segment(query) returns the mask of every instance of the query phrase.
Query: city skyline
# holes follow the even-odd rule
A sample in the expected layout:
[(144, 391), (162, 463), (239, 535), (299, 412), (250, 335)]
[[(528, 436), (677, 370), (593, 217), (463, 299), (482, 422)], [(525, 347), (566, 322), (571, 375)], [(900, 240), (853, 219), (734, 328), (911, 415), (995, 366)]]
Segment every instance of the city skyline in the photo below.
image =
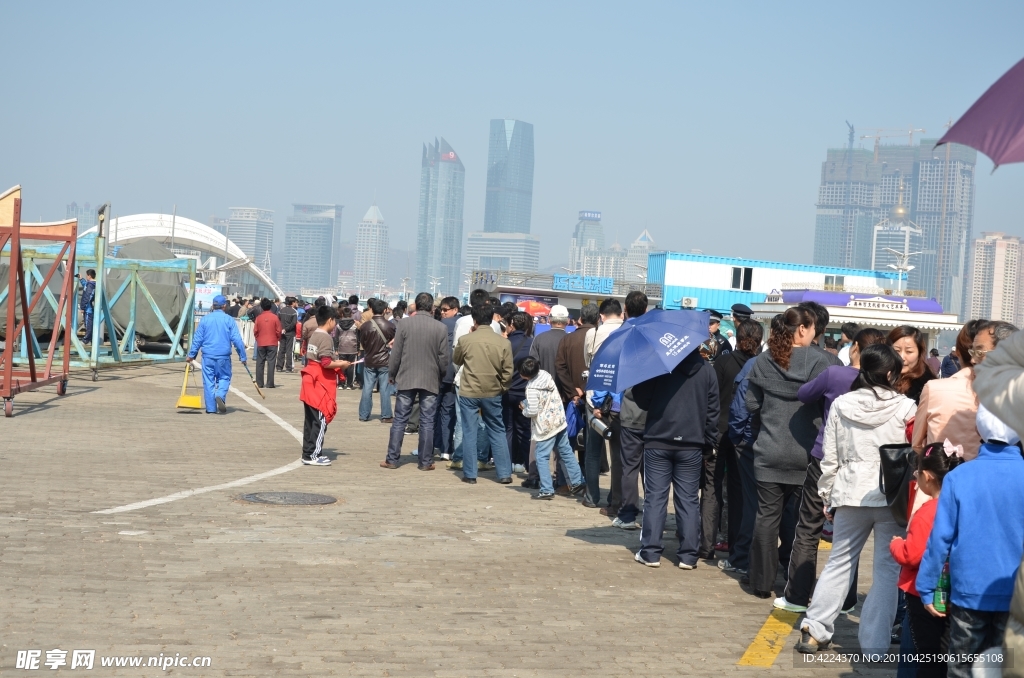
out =
[(531, 233), (532, 201), (534, 185), (534, 125), (519, 120), (501, 119), (491, 119), (490, 124), (487, 170), (487, 183), (483, 231), (489, 233), (516, 233), (527, 234)]
[[(541, 267), (564, 264), (578, 209), (599, 205), (607, 222), (637, 230), (657, 224), (658, 247), (807, 263), (813, 260), (813, 217), (823, 149), (846, 147), (847, 119), (865, 136), (869, 127), (913, 126), (936, 138), (1021, 56), (1013, 27), (1024, 20), (1024, 8), (1017, 3), (983, 6), (958, 21), (958, 43), (968, 48), (933, 51), (953, 5), (915, 3), (885, 8), (888, 23), (916, 26), (901, 43), (908, 53), (931, 54), (907, 74), (892, 68), (891, 33), (868, 26), (842, 33), (833, 29), (845, 20), (841, 7), (808, 6), (799, 11), (783, 7), (653, 6), (647, 14), (609, 7), (527, 6), (509, 16), (489, 6), (411, 8), (397, 19), (375, 6), (311, 5), (303, 17), (272, 7), (207, 7), (201, 23), (181, 8), (158, 14), (156, 8), (68, 7), (56, 15), (30, 3), (13, 5), (8, 16), (20, 29), (0, 46), (0, 56), (21, 72), (19, 97), (37, 105), (0, 110), (5, 128), (18, 130), (0, 164), (0, 184), (24, 186), (25, 210), (33, 219), (60, 220), (70, 200), (111, 203), (114, 214), (178, 212), (202, 220), (233, 205), (256, 205), (276, 212), (274, 268), (283, 260), (284, 220), (294, 202), (337, 201), (356, 205), (385, 204), (394, 242), (416, 242), (420, 167), (410, 160), (410, 149), (442, 132), (467, 168), (463, 233), (483, 230), (490, 118), (527, 120), (535, 126), (536, 157), (531, 232), (542, 236)], [(977, 159), (974, 229), (1024, 235), (1024, 166), (1006, 165), (993, 174), (988, 158)], [(119, 35), (120, 50), (70, 50), (83, 33)], [(434, 59), (423, 59), (418, 48), (424, 31), (442, 34), (455, 30), (461, 39), (436, 45)], [(583, 54), (563, 35), (580, 28), (603, 48)], [(139, 117), (132, 102), (155, 100), (217, 104), (155, 107)], [(191, 46), (181, 55), (148, 48), (153, 40), (172, 38)], [(296, 106), (292, 91), (319, 92), (321, 106)], [(674, 40), (669, 28), (681, 24), (701, 27), (690, 41)], [(345, 237), (351, 241), (361, 214), (342, 214)], [(71, 117), (31, 110), (59, 111), (67, 99), (83, 103)], [(386, 50), (364, 26), (387, 25)], [(268, 91), (259, 105), (230, 91)], [(494, 53), (509, 54), (508, 68), (495, 76)], [(350, 105), (363, 92), (373, 92), (373, 105)], [(520, 49), (523, 34), (535, 36), (536, 49)], [(54, 42), (46, 55), (32, 49), (41, 40)], [(870, 152), (873, 141), (856, 139), (854, 146)], [(807, 52), (831, 54), (827, 60), (805, 59)], [(824, 82), (832, 83), (829, 97), (817, 93)], [(409, 101), (426, 102), (410, 117)], [(267, 82), (289, 83), (288, 87), (266, 90)], [(500, 20), (502, 31), (479, 30)], [(342, 44), (330, 26), (342, 26)]]

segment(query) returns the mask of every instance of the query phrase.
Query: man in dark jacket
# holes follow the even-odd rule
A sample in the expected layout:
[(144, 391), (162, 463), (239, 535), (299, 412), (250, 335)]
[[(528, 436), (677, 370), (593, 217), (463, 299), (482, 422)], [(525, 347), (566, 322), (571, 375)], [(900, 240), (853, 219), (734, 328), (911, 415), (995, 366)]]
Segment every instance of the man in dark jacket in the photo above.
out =
[(644, 436), (645, 500), (640, 550), (634, 555), (636, 561), (649, 567), (658, 567), (663, 550), (663, 538), (669, 489), (673, 491), (676, 515), (676, 529), (679, 540), (677, 555), (679, 569), (692, 570), (697, 566), (700, 535), (700, 517), (698, 493), (701, 473), (703, 449), (717, 443), (720, 408), (717, 378), (711, 365), (704, 361), (699, 351), (693, 351), (671, 373), (639, 384), (632, 389), (636, 405), (648, 411)]
[(583, 397), (586, 381), (581, 374), (586, 370), (585, 355), (585, 340), (589, 329), (596, 328), (599, 316), (598, 306), (589, 303), (581, 308), (580, 319), (580, 325), (574, 332), (566, 334), (559, 343), (556, 359), (557, 383), (561, 391), (564, 402), (578, 402)]
[(456, 416), (457, 398), (454, 383), (455, 367), (451, 359), (454, 342), (454, 334), (460, 306), (459, 300), (455, 297), (445, 297), (439, 304), (441, 318), (440, 322), (445, 326), (447, 333), (449, 364), (441, 383), (438, 401), (438, 410), (435, 420), (435, 438), (434, 442), (435, 454), (439, 454), (442, 459), (450, 460), (453, 452), (453, 442), (456, 424)]
[(715, 356), (711, 358), (711, 362), (730, 352), (732, 350), (729, 342), (726, 338), (722, 336), (720, 329), (723, 314), (713, 309), (705, 309), (710, 313), (709, 326), (709, 331), (717, 345)]
[[(622, 529), (632, 530), (641, 527), (635, 522), (639, 511), (639, 499), (638, 482), (642, 472), (643, 462), (644, 430), (646, 426), (647, 412), (636, 403), (633, 389), (626, 389), (622, 396), (619, 417), (620, 454), (621, 460), (621, 482), (620, 507), (612, 524)], [(645, 314), (649, 302), (646, 295), (639, 291), (632, 291), (626, 297), (624, 307), (627, 323)]]
[[(715, 538), (719, 528), (723, 503), (723, 484), (726, 489), (729, 502), (728, 524), (727, 529), (730, 553), (739, 534), (743, 516), (743, 487), (738, 469), (738, 459), (736, 449), (728, 435), (728, 417), (724, 413), (719, 419), (719, 436), (712, 479), (705, 478), (706, 489), (701, 497), (702, 531), (701, 556), (714, 558), (715, 552)], [(733, 398), (737, 376), (747, 362), (759, 353), (764, 331), (760, 324), (751, 320), (739, 321), (736, 330), (736, 349), (715, 361), (714, 366), (723, 412), (727, 409)], [(729, 560), (720, 562), (720, 568), (724, 570), (729, 567)]]
[(395, 326), (384, 319), (383, 313), (387, 306), (386, 302), (378, 299), (371, 299), (369, 303), (372, 314), (370, 318), (363, 322), (359, 329), (359, 341), (364, 353), (364, 363), (363, 386), (359, 407), (359, 421), (369, 421), (372, 410), (372, 396), (374, 385), (378, 387), (381, 404), (381, 423), (391, 424), (393, 419), (388, 376), (388, 365), (390, 357), (390, 345), (395, 336)]
[(419, 469), (425, 471), (434, 470), (432, 460), (435, 416), (441, 381), (447, 372), (449, 359), (447, 328), (432, 317), (433, 296), (425, 292), (417, 295), (415, 302), (416, 313), (399, 321), (387, 369), (390, 382), (397, 387), (395, 415), (392, 425), (386, 459), (380, 464), (382, 468), (394, 469), (399, 467), (402, 443), (414, 400), (420, 402), (419, 445)]
[(293, 355), (297, 321), (298, 317), (297, 310), (297, 300), (293, 297), (287, 297), (278, 315), (282, 328), (282, 333), (276, 367), (277, 371), (293, 371)]
[(502, 411), (508, 445), (514, 473), (525, 473), (529, 464), (531, 441), (531, 421), (522, 414), (522, 405), (526, 397), (526, 381), (519, 373), (519, 367), (530, 354), (534, 337), (527, 335), (527, 329), (532, 329), (529, 315), (517, 310), (508, 317), (507, 322), (510, 331), (507, 337), (511, 347), (513, 356), (513, 376), (509, 389), (502, 397)]
[[(556, 366), (558, 350), (561, 342), (567, 334), (565, 329), (569, 321), (569, 313), (565, 306), (556, 305), (551, 308), (549, 319), (550, 329), (536, 335), (530, 348), (530, 356), (535, 358), (538, 362), (541, 370), (548, 372), (553, 378), (564, 405), (569, 401), (559, 379)], [(540, 489), (539, 475), (536, 468), (535, 459), (531, 458), (528, 478), (521, 483), (524, 488)], [(556, 483), (559, 487), (565, 485), (561, 466), (559, 463)]]

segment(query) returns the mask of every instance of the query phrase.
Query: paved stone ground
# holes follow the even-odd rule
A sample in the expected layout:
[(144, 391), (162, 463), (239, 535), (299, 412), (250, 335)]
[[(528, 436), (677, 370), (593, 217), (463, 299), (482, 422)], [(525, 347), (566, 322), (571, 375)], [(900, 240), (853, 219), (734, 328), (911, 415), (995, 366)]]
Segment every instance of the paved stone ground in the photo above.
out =
[[(299, 458), (299, 446), (289, 433), (233, 394), (228, 398), (229, 415), (215, 416), (174, 410), (183, 367), (178, 365), (106, 371), (95, 384), (84, 373), (73, 375), (68, 395), (59, 399), (53, 387), (16, 397), (15, 418), (0, 420), (0, 675), (12, 675), (18, 649), (94, 649), (98, 655), (211, 655), (210, 669), (99, 669), (93, 675), (310, 676), (333, 675), (406, 676), (698, 675), (749, 674), (766, 670), (735, 665), (770, 613), (771, 604), (746, 594), (736, 580), (705, 564), (685, 573), (665, 559), (660, 569), (644, 569), (631, 560), (640, 534), (612, 529), (607, 519), (567, 498), (538, 504), (519, 485), (501, 486), (486, 472), (477, 486), (464, 485), (439, 462), (437, 472), (419, 472), (408, 453), (415, 439), (406, 437), (405, 465), (394, 471), (381, 470), (388, 427), (356, 421), (357, 392), (340, 392), (338, 417), (328, 430), (325, 446), (336, 462), (329, 468), (304, 467), (239, 488), (212, 492), (131, 512), (98, 516), (94, 511), (229, 481), (276, 468)], [(340, 498), (337, 504), (320, 507), (261, 506), (236, 500), (244, 492), (274, 490), (326, 493)], [(286, 374), (262, 403), (301, 431), (297, 374)], [(777, 674), (817, 676), (853, 675), (849, 666), (794, 667), (793, 632), (771, 670)], [(856, 617), (840, 621), (839, 645), (855, 649)], [(235, 386), (255, 397), (252, 386), (236, 366)], [(667, 553), (675, 551), (674, 535), (667, 538)], [(861, 573), (862, 595), (871, 581)]]

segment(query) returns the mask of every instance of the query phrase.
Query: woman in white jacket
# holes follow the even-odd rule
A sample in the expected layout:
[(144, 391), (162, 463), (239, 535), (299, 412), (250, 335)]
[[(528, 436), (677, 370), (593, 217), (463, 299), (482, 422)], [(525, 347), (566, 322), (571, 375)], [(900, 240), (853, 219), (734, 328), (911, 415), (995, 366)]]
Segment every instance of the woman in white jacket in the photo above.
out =
[(889, 543), (894, 536), (904, 536), (904, 531), (893, 519), (879, 486), (880, 445), (907, 443), (906, 426), (914, 419), (916, 404), (910, 399), (896, 392), (894, 386), (901, 373), (902, 361), (891, 346), (878, 344), (866, 347), (861, 355), (860, 371), (849, 392), (834, 401), (826, 422), (818, 493), (824, 501), (825, 513), (834, 512), (834, 533), (831, 554), (814, 590), (811, 603), (801, 624), (801, 640), (795, 648), (800, 652), (813, 653), (829, 646), (840, 609), (853, 581), (854, 567), (871, 532), (875, 535), (872, 584), (862, 608), (858, 635), (862, 653), (885, 653), (890, 646), (890, 633), (897, 607), (899, 566), (890, 556)]

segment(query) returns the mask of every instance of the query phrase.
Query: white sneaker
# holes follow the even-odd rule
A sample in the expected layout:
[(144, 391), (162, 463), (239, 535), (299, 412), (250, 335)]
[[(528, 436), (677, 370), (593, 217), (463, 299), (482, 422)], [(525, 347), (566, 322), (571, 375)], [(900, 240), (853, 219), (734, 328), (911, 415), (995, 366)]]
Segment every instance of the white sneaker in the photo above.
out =
[(450, 461), (451, 457), (452, 456), (448, 453), (442, 453), (441, 456), (442, 460), (449, 461)]
[(641, 557), (640, 552), (636, 552), (634, 559), (635, 561), (648, 567), (655, 568), (660, 567), (660, 560), (656, 562), (650, 562), (646, 561)]
[(692, 570), (696, 569), (696, 565), (689, 565), (685, 563), (680, 561), (678, 564), (678, 568), (684, 570)]
[(641, 526), (635, 521), (626, 523), (617, 517), (612, 521), (612, 525), (621, 529), (628, 530), (633, 530), (640, 529)]
[(807, 610), (807, 606), (803, 606), (790, 603), (784, 596), (776, 598), (773, 602), (773, 606), (776, 608), (791, 612), (804, 612)]
[(517, 474), (526, 473), (526, 469), (524, 465), (520, 464), (515, 464), (513, 467), (513, 473), (519, 473)]

